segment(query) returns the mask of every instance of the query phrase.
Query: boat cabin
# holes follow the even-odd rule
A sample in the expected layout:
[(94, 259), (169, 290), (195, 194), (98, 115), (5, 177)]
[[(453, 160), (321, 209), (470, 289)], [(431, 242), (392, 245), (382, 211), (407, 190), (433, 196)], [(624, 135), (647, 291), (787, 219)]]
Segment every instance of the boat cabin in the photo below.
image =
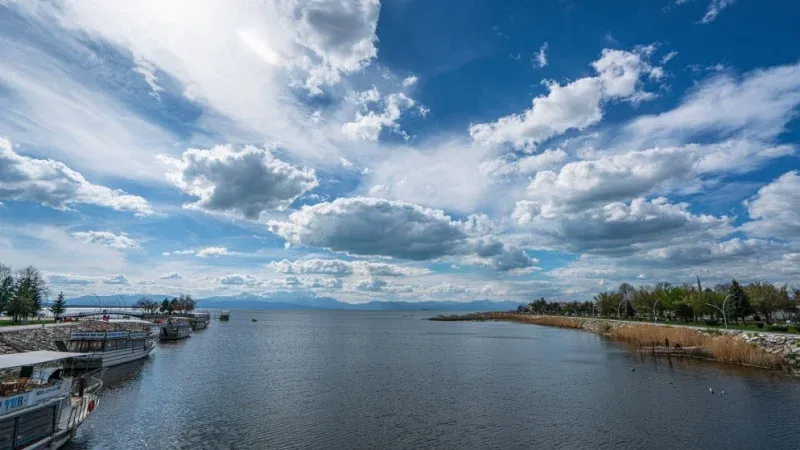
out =
[(55, 342), (60, 351), (80, 353), (90, 357), (78, 359), (73, 362), (76, 369), (95, 369), (114, 366), (147, 357), (155, 346), (151, 333), (131, 331), (73, 331), (68, 340), (61, 342)]
[(150, 334), (146, 332), (120, 331), (75, 331), (70, 334), (70, 338), (66, 341), (64, 350), (71, 352), (90, 353), (120, 350), (143, 350), (147, 347)]
[(55, 448), (69, 439), (69, 431), (80, 424), (96, 406), (96, 397), (93, 393), (100, 388), (87, 386), (87, 377), (73, 378), (65, 375), (69, 362), (75, 359), (85, 357), (81, 354), (49, 351), (36, 351), (24, 353), (0, 355), (0, 449), (43, 448)]
[(179, 318), (169, 318), (166, 323), (162, 323), (159, 334), (159, 339), (163, 341), (178, 340), (186, 338), (190, 336), (192, 331), (191, 323), (189, 319), (177, 317)]

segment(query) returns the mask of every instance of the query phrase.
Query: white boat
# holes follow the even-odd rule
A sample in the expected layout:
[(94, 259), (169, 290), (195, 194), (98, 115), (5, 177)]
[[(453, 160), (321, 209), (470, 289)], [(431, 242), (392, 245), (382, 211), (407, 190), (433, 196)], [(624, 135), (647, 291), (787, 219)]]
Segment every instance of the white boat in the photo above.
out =
[(28, 450), (41, 449), (58, 449), (74, 436), (78, 427), (98, 405), (97, 393), (102, 386), (98, 371), (78, 377), (63, 377), (65, 362), (85, 358), (85, 354), (48, 351), (38, 351), (16, 354), (0, 355), (0, 449)]
[(168, 319), (167, 323), (162, 323), (160, 328), (159, 337), (162, 341), (185, 339), (191, 335), (192, 329), (188, 319), (177, 318)]
[(119, 331), (73, 331), (68, 340), (61, 345), (57, 344), (59, 350), (84, 354), (88, 357), (75, 359), (75, 368), (90, 369), (105, 368), (126, 363), (147, 357), (151, 353), (155, 346), (152, 336), (149, 332)]
[(223, 310), (220, 315), (219, 318), (219, 320), (224, 321), (228, 321), (230, 318), (230, 312), (227, 310)]
[(210, 313), (206, 312), (194, 312), (186, 314), (189, 319), (192, 330), (198, 330), (207, 328), (210, 321)]

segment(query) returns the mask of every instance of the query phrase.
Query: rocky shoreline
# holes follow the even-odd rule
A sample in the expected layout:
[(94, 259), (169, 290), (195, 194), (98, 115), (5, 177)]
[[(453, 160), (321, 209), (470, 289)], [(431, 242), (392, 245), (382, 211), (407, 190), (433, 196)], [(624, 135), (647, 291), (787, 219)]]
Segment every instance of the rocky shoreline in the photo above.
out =
[(0, 328), (0, 354), (4, 354), (43, 350), (58, 351), (54, 342), (68, 339), (71, 331), (79, 330), (90, 331), (124, 330), (137, 331), (149, 331), (150, 327), (144, 324), (128, 323), (109, 323), (101, 321), (87, 321), (71, 326), (54, 326), (29, 328), (12, 331), (4, 331)]
[(641, 346), (654, 345), (662, 345), (666, 336), (674, 344), (683, 341), (685, 346), (698, 345), (705, 348), (703, 355), (707, 359), (743, 365), (755, 366), (770, 369), (781, 369), (800, 376), (800, 335), (731, 330), (707, 329), (621, 321), (607, 319), (519, 314), (515, 313), (489, 312), (452, 316), (438, 316), (430, 319), (437, 321), (509, 321), (567, 328), (580, 329), (604, 335), (614, 339), (637, 343)]

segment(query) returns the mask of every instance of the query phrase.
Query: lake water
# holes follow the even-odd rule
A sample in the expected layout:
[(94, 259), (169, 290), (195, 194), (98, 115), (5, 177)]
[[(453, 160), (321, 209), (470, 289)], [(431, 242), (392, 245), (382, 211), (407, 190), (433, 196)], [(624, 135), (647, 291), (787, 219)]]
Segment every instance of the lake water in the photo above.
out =
[[(707, 362), (644, 358), (622, 345), (587, 332), (511, 323), (433, 322), (421, 319), (434, 313), (276, 311), (264, 312), (233, 311), (230, 323), (215, 321), (183, 342), (159, 345), (149, 359), (109, 370), (99, 409), (84, 423), (68, 449), (153, 448), (208, 449), (282, 448), (459, 448), (646, 448), (799, 448), (800, 438), (800, 380)], [(710, 395), (709, 388), (726, 391), (724, 395)]]

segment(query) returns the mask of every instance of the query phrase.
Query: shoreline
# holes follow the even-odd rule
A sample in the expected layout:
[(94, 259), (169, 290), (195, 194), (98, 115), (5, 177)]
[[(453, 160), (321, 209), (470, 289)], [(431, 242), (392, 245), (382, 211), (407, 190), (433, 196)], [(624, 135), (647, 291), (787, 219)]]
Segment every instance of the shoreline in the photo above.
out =
[(140, 325), (128, 323), (124, 324), (92, 320), (88, 321), (72, 322), (54, 324), (50, 324), (44, 327), (40, 325), (22, 325), (15, 329), (6, 329), (0, 328), (0, 354), (18, 353), (32, 351), (44, 350), (59, 351), (54, 342), (68, 339), (71, 331), (77, 328), (84, 331), (128, 330), (133, 331), (150, 331), (148, 326), (146, 330)]
[[(503, 321), (581, 330), (596, 333), (618, 341), (630, 342), (638, 345), (640, 352), (658, 355), (694, 358), (759, 368), (767, 370), (788, 372), (800, 377), (800, 335), (781, 335), (770, 333), (730, 330), (719, 330), (648, 323), (627, 322), (601, 318), (536, 315), (507, 312), (483, 312), (459, 315), (437, 316), (427, 319), (434, 321)], [(670, 344), (669, 348), (664, 345), (667, 339)]]

